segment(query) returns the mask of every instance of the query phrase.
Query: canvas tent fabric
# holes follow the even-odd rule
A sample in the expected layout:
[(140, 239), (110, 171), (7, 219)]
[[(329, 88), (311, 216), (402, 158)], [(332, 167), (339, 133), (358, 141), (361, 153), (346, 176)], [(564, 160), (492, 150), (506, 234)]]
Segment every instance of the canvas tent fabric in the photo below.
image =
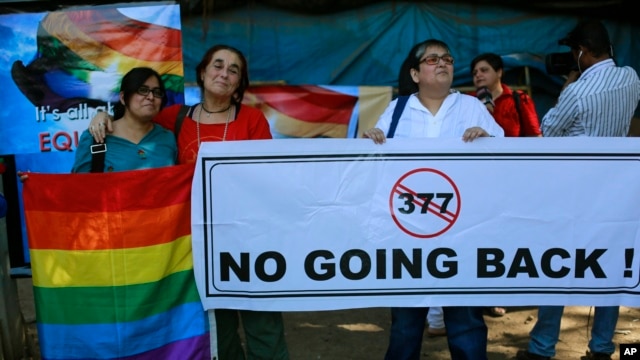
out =
[[(470, 83), (469, 63), (473, 57), (482, 52), (494, 52), (504, 56), (506, 69), (529, 65), (535, 77), (542, 77), (545, 82), (562, 83), (560, 76), (547, 76), (544, 62), (546, 54), (568, 51), (568, 47), (559, 45), (557, 41), (569, 32), (580, 18), (574, 16), (540, 13), (497, 6), (462, 3), (379, 2), (346, 11), (314, 15), (287, 11), (259, 4), (214, 12), (206, 16), (189, 17), (183, 16), (183, 36), (185, 79), (187, 83), (195, 81), (195, 66), (209, 45), (223, 43), (238, 47), (248, 57), (251, 80), (265, 82), (280, 81), (289, 84), (374, 85), (397, 85), (397, 75), (401, 62), (413, 44), (429, 38), (441, 39), (449, 44), (456, 60), (454, 86)], [(631, 36), (640, 29), (632, 23), (603, 19), (609, 30), (618, 63), (640, 69), (640, 57), (633, 55), (640, 53), (640, 38)]]
[[(499, 5), (532, 11), (552, 11), (558, 13), (569, 13), (582, 16), (596, 14), (600, 16), (622, 20), (635, 20), (634, 14), (624, 11), (634, 5), (633, 0), (540, 0), (533, 2), (527, 2), (507, 0), (448, 0), (445, 2), (472, 3), (483, 5)], [(202, 13), (245, 6), (255, 3), (259, 3), (286, 10), (313, 14), (338, 12), (356, 8), (378, 2), (389, 1), (387, 0), (312, 0), (237, 0), (191, 0), (182, 3), (189, 13)], [(426, 2), (423, 0), (404, 0), (416, 2)], [(443, 0), (430, 0), (431, 3)]]

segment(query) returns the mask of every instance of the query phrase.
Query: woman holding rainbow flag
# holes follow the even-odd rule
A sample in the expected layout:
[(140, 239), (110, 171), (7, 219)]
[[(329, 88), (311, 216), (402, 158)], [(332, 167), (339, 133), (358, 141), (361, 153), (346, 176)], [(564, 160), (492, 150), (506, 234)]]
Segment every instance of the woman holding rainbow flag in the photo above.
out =
[[(248, 71), (246, 58), (238, 49), (225, 45), (215, 45), (206, 51), (196, 69), (196, 78), (202, 94), (200, 103), (187, 109), (186, 115), (182, 116), (181, 105), (168, 106), (154, 118), (155, 122), (176, 133), (178, 149), (178, 164), (188, 164), (195, 162), (200, 144), (205, 141), (226, 141), (268, 139), (272, 138), (267, 119), (260, 110), (242, 104), (244, 93), (249, 85)], [(209, 310), (212, 339), (212, 355), (222, 360), (266, 359), (280, 360), (290, 358), (285, 340), (283, 319), (281, 312), (256, 311), (224, 309)], [(95, 140), (101, 142), (113, 128), (111, 120), (105, 113), (98, 113), (91, 121), (89, 128)], [(240, 320), (244, 329), (247, 348), (247, 355), (243, 350), (238, 332)], [(213, 344), (217, 344), (217, 350)]]

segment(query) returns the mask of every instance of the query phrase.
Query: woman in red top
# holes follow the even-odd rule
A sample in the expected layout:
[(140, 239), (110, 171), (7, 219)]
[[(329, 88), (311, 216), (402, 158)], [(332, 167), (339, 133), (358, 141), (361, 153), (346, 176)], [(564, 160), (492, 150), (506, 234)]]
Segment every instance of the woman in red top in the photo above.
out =
[(499, 55), (491, 53), (484, 53), (474, 58), (471, 63), (470, 67), (474, 84), (479, 91), (472, 95), (478, 95), (483, 87), (487, 87), (481, 91), (488, 91), (491, 95), (491, 97), (482, 97), (488, 100), (484, 102), (496, 121), (503, 129), (506, 137), (531, 136), (537, 137), (541, 135), (540, 125), (533, 101), (529, 95), (523, 92), (518, 92), (519, 107), (516, 106), (513, 90), (501, 82), (503, 71), (503, 61)]
[[(190, 163), (195, 162), (200, 143), (204, 141), (222, 141), (264, 139), (272, 139), (268, 121), (260, 110), (250, 106), (242, 105), (244, 93), (249, 85), (247, 65), (243, 54), (233, 48), (222, 45), (217, 45), (208, 50), (196, 68), (196, 79), (202, 95), (200, 103), (190, 108), (180, 130), (178, 139), (179, 163)], [(161, 112), (156, 118), (156, 122), (173, 132), (180, 105), (174, 105)]]
[[(177, 142), (179, 164), (195, 163), (200, 144), (205, 141), (223, 141), (265, 139), (272, 139), (268, 121), (259, 109), (242, 104), (244, 93), (249, 85), (247, 62), (243, 54), (235, 48), (224, 45), (217, 45), (207, 50), (196, 69), (196, 79), (202, 95), (201, 102), (190, 108), (180, 127)], [(217, 357), (221, 359), (242, 360), (249, 358), (284, 360), (290, 359), (285, 341), (283, 320), (280, 312), (216, 309), (208, 311), (210, 320), (215, 319), (216, 329), (211, 333), (217, 335), (211, 344), (217, 343)], [(177, 117), (182, 105), (177, 104), (165, 108), (154, 118), (155, 122), (175, 133)], [(99, 112), (92, 120), (89, 128), (96, 141), (102, 142), (105, 131), (111, 131), (111, 119)], [(247, 354), (245, 355), (238, 332), (241, 320), (246, 342)]]
[[(503, 128), (505, 137), (512, 137), (527, 136), (538, 137), (542, 136), (539, 121), (533, 101), (529, 95), (523, 92), (518, 93), (519, 106), (516, 105), (513, 90), (501, 82), (503, 72), (503, 61), (499, 55), (492, 53), (485, 53), (473, 58), (470, 67), (474, 84), (478, 90), (473, 95), (477, 96), (483, 100), (488, 109), (492, 114), (497, 123)], [(494, 316), (502, 316), (506, 313), (506, 309), (502, 307), (491, 307), (487, 310)], [(480, 92), (486, 92), (485, 96)]]

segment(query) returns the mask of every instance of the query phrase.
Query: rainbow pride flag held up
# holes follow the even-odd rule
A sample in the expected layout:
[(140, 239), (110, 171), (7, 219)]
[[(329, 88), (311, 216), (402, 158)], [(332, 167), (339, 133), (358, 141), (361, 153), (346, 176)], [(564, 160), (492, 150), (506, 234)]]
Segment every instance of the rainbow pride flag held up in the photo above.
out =
[(210, 359), (209, 324), (195, 285), (191, 245), (190, 197), (193, 165), (178, 165), (164, 168), (99, 174), (30, 174), (24, 185), (24, 204), (31, 259), (38, 334), (43, 359)]

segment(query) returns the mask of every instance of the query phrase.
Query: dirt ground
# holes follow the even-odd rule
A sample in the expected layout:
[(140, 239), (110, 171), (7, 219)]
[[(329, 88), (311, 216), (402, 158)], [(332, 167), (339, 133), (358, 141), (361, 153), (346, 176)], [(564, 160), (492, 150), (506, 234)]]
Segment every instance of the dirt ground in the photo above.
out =
[[(360, 360), (383, 359), (388, 340), (390, 323), (390, 314), (388, 308), (369, 308), (335, 311), (311, 312), (292, 312), (284, 313), (286, 336), (292, 360)], [(511, 307), (503, 317), (484, 316), (489, 330), (488, 343), (489, 360), (500, 360), (513, 359), (518, 349), (524, 349), (528, 341), (528, 333), (534, 324), (537, 314), (536, 307)], [(590, 325), (593, 318), (592, 307), (567, 307), (564, 314), (560, 341), (557, 345), (557, 354), (555, 359), (562, 360), (578, 359), (585, 354), (589, 337)], [(621, 307), (616, 334), (614, 340), (616, 344), (625, 343), (640, 343), (640, 308)], [(39, 355), (31, 279), (17, 279), (19, 296), (24, 319), (29, 324), (29, 333), (33, 340), (33, 360), (41, 359)], [(450, 358), (445, 337), (428, 337), (425, 332), (422, 350), (422, 359), (435, 360), (445, 360)], [(619, 359), (618, 349), (612, 359)]]
[[(284, 314), (291, 359), (349, 359), (353, 360), (382, 359), (387, 345), (390, 323), (390, 317), (388, 308), (376, 308), (372, 309), (357, 309), (341, 311), (289, 313)], [(514, 359), (517, 350), (525, 348), (528, 341), (528, 333), (534, 324), (537, 313), (536, 308), (531, 307), (507, 308), (507, 313), (502, 317), (484, 316), (489, 330), (488, 341), (488, 359), (493, 360)], [(588, 327), (593, 315), (589, 307), (567, 307), (564, 314), (560, 341), (557, 345), (557, 354), (555, 358), (561, 360), (578, 359), (585, 354), (589, 336)], [(614, 340), (617, 343), (640, 343), (640, 308), (622, 307)], [(428, 337), (425, 332), (422, 350), (422, 359), (437, 360), (450, 359), (445, 337)], [(618, 360), (618, 350), (612, 358)]]

